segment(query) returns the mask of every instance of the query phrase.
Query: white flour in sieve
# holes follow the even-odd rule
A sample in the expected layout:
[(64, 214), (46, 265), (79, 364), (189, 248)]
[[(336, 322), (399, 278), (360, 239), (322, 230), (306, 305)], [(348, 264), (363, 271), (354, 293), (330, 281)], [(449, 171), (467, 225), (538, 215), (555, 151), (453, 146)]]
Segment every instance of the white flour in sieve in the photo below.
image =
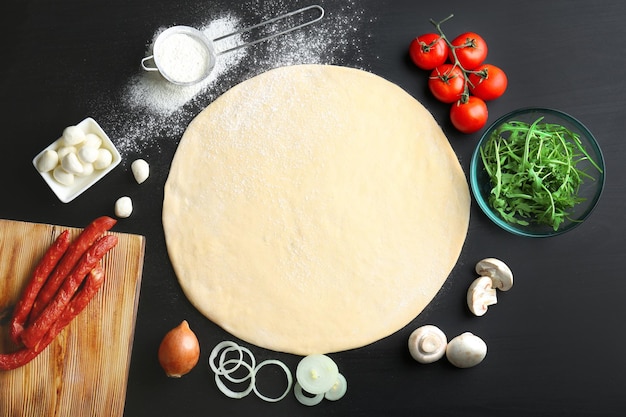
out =
[(181, 33), (176, 33), (169, 36), (162, 41), (158, 50), (155, 51), (154, 60), (158, 63), (160, 70), (172, 80), (181, 83), (190, 83), (202, 79), (208, 71), (209, 63), (213, 58), (203, 43), (194, 37)]
[[(130, 81), (125, 95), (131, 109), (148, 111), (151, 115), (168, 116), (177, 111), (197, 95), (211, 86), (229, 69), (237, 65), (246, 54), (245, 48), (221, 56), (216, 61), (215, 66), (209, 76), (199, 83), (188, 86), (173, 85), (165, 80), (157, 72), (140, 73)], [(206, 26), (200, 29), (208, 39), (213, 39), (226, 33), (231, 33), (239, 29), (239, 22), (236, 17), (229, 15), (212, 21)], [(234, 36), (220, 43), (220, 48), (224, 49), (238, 44), (242, 41), (240, 36)], [(187, 72), (187, 77), (198, 69), (190, 69), (188, 65), (182, 65), (174, 61), (173, 66), (179, 65), (181, 71)], [(165, 28), (161, 28), (153, 36), (154, 41)], [(176, 54), (171, 54), (170, 59), (175, 59)]]
[[(351, 53), (353, 57), (351, 67), (361, 63), (361, 47), (369, 36), (361, 30), (364, 11), (358, 7), (355, 0), (343, 2), (337, 9), (329, 10), (321, 21), (304, 30), (294, 32), (254, 46), (240, 49), (219, 56), (212, 71), (204, 81), (188, 86), (173, 85), (156, 72), (140, 71), (130, 79), (119, 97), (114, 97), (116, 102), (102, 101), (92, 103), (101, 109), (94, 112), (123, 157), (130, 155), (141, 155), (152, 150), (160, 151), (165, 144), (175, 146), (191, 120), (218, 96), (232, 87), (250, 77), (280, 66), (302, 64), (346, 64), (344, 57)], [(233, 13), (227, 13), (199, 28), (210, 40), (234, 32), (252, 23), (243, 21)], [(288, 11), (287, 6), (279, 1), (268, 1), (262, 5), (254, 3), (258, 10), (258, 17), (251, 22), (262, 21)], [(241, 36), (234, 36), (215, 43), (216, 51), (225, 50), (244, 42)], [(159, 34), (167, 28), (163, 27), (154, 33), (151, 45)], [(145, 56), (152, 54), (149, 47)], [(214, 10), (208, 10), (208, 14), (214, 14)]]

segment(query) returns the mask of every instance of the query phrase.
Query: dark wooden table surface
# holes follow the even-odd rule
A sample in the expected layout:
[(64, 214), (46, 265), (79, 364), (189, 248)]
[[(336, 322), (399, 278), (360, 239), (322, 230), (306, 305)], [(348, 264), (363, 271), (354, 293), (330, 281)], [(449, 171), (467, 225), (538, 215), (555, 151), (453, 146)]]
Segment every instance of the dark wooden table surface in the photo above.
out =
[[(303, 1), (61, 0), (5, 0), (2, 5), (2, 62), (0, 66), (0, 120), (2, 143), (0, 218), (82, 227), (98, 215), (113, 214), (113, 204), (121, 194), (133, 197), (136, 212), (115, 227), (120, 231), (146, 235), (147, 248), (126, 402), (126, 416), (362, 415), (495, 416), (622, 416), (626, 409), (626, 332), (626, 275), (623, 255), (626, 249), (626, 139), (625, 69), (626, 3), (619, 1), (448, 1), (382, 0), (318, 1), (327, 10), (323, 22), (301, 34), (289, 35), (248, 50), (212, 84), (167, 116), (131, 103), (147, 48), (158, 28), (179, 24), (205, 27), (217, 21), (249, 24), (307, 4)], [(442, 126), (467, 173), (471, 154), (480, 134), (461, 135), (447, 121), (447, 106), (433, 100), (426, 88), (426, 74), (410, 64), (406, 53), (411, 38), (433, 29), (428, 19), (442, 19), (450, 14), (456, 15), (443, 28), (451, 35), (470, 30), (480, 33), (490, 45), (488, 61), (504, 68), (509, 77), (509, 88), (504, 97), (489, 104), (490, 120), (518, 107), (539, 106), (561, 109), (581, 120), (596, 136), (606, 159), (606, 186), (598, 207), (584, 224), (568, 234), (543, 240), (516, 237), (495, 227), (473, 203), (468, 237), (457, 265), (441, 291), (425, 311), (400, 331), (367, 347), (333, 355), (350, 384), (346, 398), (307, 409), (291, 397), (270, 405), (253, 396), (240, 400), (228, 399), (218, 391), (205, 364), (210, 350), (218, 341), (233, 338), (197, 312), (183, 296), (167, 256), (160, 217), (164, 183), (180, 136), (191, 119), (221, 93), (245, 79), (277, 66), (309, 62), (343, 65), (365, 69), (395, 82), (427, 106)], [(121, 148), (123, 163), (93, 188), (69, 204), (60, 203), (30, 164), (33, 157), (69, 126), (87, 117), (94, 117)], [(412, 361), (405, 346), (411, 330), (425, 323), (437, 324), (451, 337), (469, 330), (483, 337), (490, 349), (486, 360), (476, 368), (460, 370), (443, 361), (424, 367)], [(476, 260), (489, 256), (502, 257), (515, 272), (516, 284), (485, 317), (477, 318), (467, 312), (464, 299)], [(166, 379), (157, 362), (156, 351), (163, 333), (186, 318), (197, 333), (202, 346), (201, 364), (181, 380)], [(130, 164), (137, 156), (149, 160), (152, 172), (147, 183), (137, 186), (130, 174)], [(294, 369), (298, 357), (253, 348), (259, 359), (278, 358)], [(280, 376), (267, 381), (267, 392), (281, 390)]]

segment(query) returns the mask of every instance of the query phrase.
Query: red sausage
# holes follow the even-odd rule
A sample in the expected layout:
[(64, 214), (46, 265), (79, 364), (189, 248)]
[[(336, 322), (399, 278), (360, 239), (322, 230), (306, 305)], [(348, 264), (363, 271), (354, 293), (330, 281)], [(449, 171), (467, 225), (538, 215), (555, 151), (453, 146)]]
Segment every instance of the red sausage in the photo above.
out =
[(28, 324), (21, 334), (21, 341), (28, 348), (35, 348), (63, 312), (85, 278), (94, 267), (98, 264), (105, 254), (117, 244), (118, 238), (113, 235), (107, 235), (100, 238), (85, 252), (71, 272), (63, 282), (56, 295), (48, 304), (39, 316), (33, 321)]
[(46, 252), (35, 269), (31, 278), (24, 291), (22, 296), (14, 308), (9, 328), (9, 334), (14, 343), (19, 343), (19, 336), (23, 330), (23, 327), (28, 317), (34, 302), (39, 292), (50, 274), (66, 251), (70, 244), (70, 236), (69, 231), (65, 230), (59, 235), (55, 241)]
[(72, 270), (85, 251), (92, 246), (95, 241), (105, 232), (111, 229), (117, 220), (107, 216), (103, 216), (94, 220), (84, 229), (70, 246), (56, 268), (47, 280), (34, 302), (29, 318), (30, 322), (36, 320), (56, 293), (66, 277)]
[(55, 323), (51, 327), (40, 342), (34, 349), (24, 348), (15, 352), (7, 354), (0, 354), (0, 370), (5, 371), (15, 369), (24, 365), (32, 360), (47, 347), (66, 326), (85, 308), (101, 287), (104, 281), (104, 270), (99, 263), (88, 275), (82, 288), (78, 290), (76, 294)]

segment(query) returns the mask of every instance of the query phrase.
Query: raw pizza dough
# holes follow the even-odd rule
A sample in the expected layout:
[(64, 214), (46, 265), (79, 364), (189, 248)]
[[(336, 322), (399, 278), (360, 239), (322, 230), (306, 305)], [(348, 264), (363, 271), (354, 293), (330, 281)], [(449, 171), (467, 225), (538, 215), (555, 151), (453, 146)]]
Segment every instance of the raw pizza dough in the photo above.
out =
[(438, 292), (457, 261), (466, 236), (469, 220), (470, 198), (466, 178), (449, 143), (430, 113), (406, 92), (382, 78), (360, 70), (336, 66), (302, 65), (275, 69), (245, 81), (215, 100), (192, 121), (182, 138), (174, 158), (164, 192), (163, 222), (169, 256), (186, 297), (207, 317), (240, 339), (264, 348), (301, 355), (334, 352), (364, 346), (394, 333), (415, 318)]

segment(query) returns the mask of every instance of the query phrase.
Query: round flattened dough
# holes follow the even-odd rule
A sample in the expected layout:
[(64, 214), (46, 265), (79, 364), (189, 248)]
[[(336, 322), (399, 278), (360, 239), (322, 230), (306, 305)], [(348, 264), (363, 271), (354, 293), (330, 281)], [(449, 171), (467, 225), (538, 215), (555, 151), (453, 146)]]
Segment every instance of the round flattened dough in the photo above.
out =
[(456, 263), (466, 236), (469, 221), (470, 197), (466, 179), (455, 154), (434, 118), (421, 104), (397, 86), (369, 72), (337, 66), (305, 65), (274, 69), (241, 83), (218, 98), (194, 119), (182, 137), (165, 186), (163, 220), (168, 251), (177, 277), (187, 297), (204, 315), (234, 335), (257, 346), (300, 355), (335, 352), (364, 346), (394, 333), (415, 318), (436, 295)]

